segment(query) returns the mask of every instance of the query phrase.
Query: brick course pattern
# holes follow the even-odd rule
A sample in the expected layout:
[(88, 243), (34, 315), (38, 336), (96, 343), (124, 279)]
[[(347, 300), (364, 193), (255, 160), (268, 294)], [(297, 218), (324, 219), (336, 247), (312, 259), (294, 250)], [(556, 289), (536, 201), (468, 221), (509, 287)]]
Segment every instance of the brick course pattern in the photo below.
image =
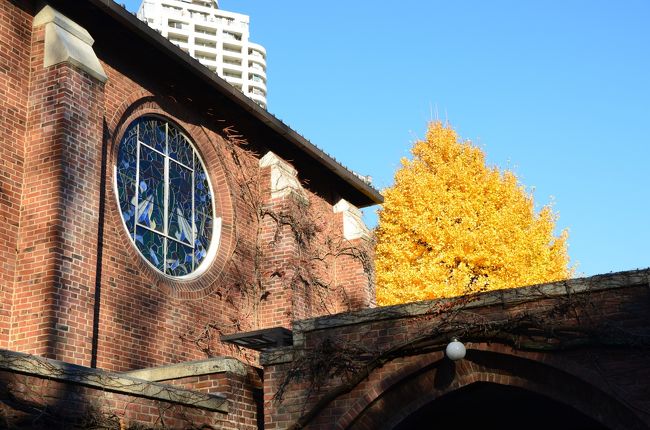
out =
[(138, 428), (213, 428), (254, 429), (258, 427), (243, 425), (238, 421), (233, 423), (229, 414), (207, 410), (200, 408), (128, 394), (123, 394), (50, 380), (29, 375), (0, 371), (0, 416), (4, 425), (13, 428), (48, 429), (99, 428), (119, 429)]
[[(181, 103), (178, 95), (125, 61), (101, 61), (108, 79), (104, 84), (69, 62), (44, 68), (45, 27), (31, 28), (33, 11), (3, 0), (1, 22), (4, 38), (0, 53), (11, 72), (3, 75), (0, 90), (8, 96), (3, 98), (2, 190), (0, 212), (2, 218), (0, 252), (2, 259), (0, 346), (83, 365), (121, 371), (203, 358), (205, 353), (233, 355), (255, 364), (256, 355), (219, 343), (218, 334), (290, 324), (292, 318), (313, 316), (350, 309), (342, 304), (323, 308), (309, 305), (309, 291), (262, 290), (263, 298), (253, 296), (251, 286), (275, 282), (269, 276), (296, 256), (290, 235), (280, 244), (270, 246), (264, 232), (272, 227), (259, 227), (257, 209), (241, 194), (242, 180), (260, 188), (260, 200), (271, 183), (256, 184), (264, 175), (259, 168), (234, 174), (243, 168), (235, 162), (243, 159), (243, 165), (257, 166), (257, 158), (264, 153), (264, 142), (254, 141), (255, 152), (229, 142), (223, 128), (237, 124), (225, 124), (196, 110), (191, 100)], [(220, 245), (214, 261), (205, 274), (191, 281), (175, 281), (154, 271), (139, 256), (122, 225), (115, 194), (113, 167), (121, 134), (132, 120), (144, 114), (157, 114), (179, 125), (196, 145), (203, 158), (215, 192), (216, 215), (222, 219)], [(310, 200), (314, 218), (333, 219), (332, 205), (306, 188), (302, 192)], [(368, 291), (368, 279), (359, 279), (359, 290)], [(350, 260), (349, 273), (358, 271)], [(336, 303), (324, 294), (320, 300)]]
[[(296, 322), (294, 326), (294, 346), (263, 354), (265, 376), (265, 429), (289, 429), (313, 412), (304, 429), (390, 429), (438, 397), (477, 382), (487, 382), (523, 388), (568, 405), (611, 429), (650, 429), (650, 403), (647, 396), (647, 383), (650, 379), (650, 357), (647, 339), (650, 322), (650, 270), (628, 272), (483, 294), (473, 297), (425, 302), (374, 309)], [(535, 315), (542, 317), (547, 330), (509, 339), (489, 330), (497, 325)], [(452, 364), (444, 355), (443, 349), (453, 336), (460, 335), (468, 350), (465, 358)], [(564, 333), (583, 333), (564, 349), (553, 350), (554, 340), (530, 343), (553, 336), (559, 337)], [(314, 360), (339, 372), (318, 374), (318, 383), (314, 385), (308, 369), (314, 369)], [(373, 360), (388, 351), (395, 351), (389, 358), (374, 368)], [(338, 366), (350, 359), (347, 372)], [(282, 387), (285, 391), (280, 401), (275, 396)], [(323, 355), (328, 353), (334, 357), (330, 363)], [(328, 342), (337, 347), (324, 349)], [(486, 331), (484, 337), (476, 328)]]
[(229, 422), (229, 427), (244, 430), (255, 430), (259, 428), (263, 416), (260, 412), (261, 403), (262, 383), (259, 374), (251, 367), (246, 375), (238, 375), (231, 373), (223, 373), (188, 377), (171, 380), (165, 380), (161, 382), (191, 390), (195, 390), (211, 394), (216, 393), (225, 395), (236, 408), (221, 420)]
[(32, 33), (31, 81), (29, 88), (24, 179), (16, 264), (17, 271), (15, 283), (10, 348), (89, 366), (91, 358), (92, 310), (96, 264), (100, 162), (102, 129), (103, 84), (65, 63), (43, 69), (44, 32), (42, 27)]
[(25, 154), (25, 137), (27, 126), (30, 50), (31, 42), (31, 16), (11, 3), (1, 2), (0, 7), (0, 33), (2, 37), (0, 44), (0, 116), (0, 143), (0, 218), (0, 348), (8, 348), (9, 344), (13, 298), (13, 285), (15, 280), (18, 243), (18, 233), (20, 222), (20, 211), (22, 200)]
[[(270, 198), (271, 184), (258, 160), (270, 150), (254, 126), (235, 143), (228, 130), (238, 130), (237, 118), (223, 119), (235, 107), (216, 93), (216, 110), (207, 110), (180, 87), (139, 67), (150, 63), (120, 56), (121, 48), (105, 40), (92, 46), (108, 79), (104, 81), (72, 61), (44, 67), (47, 48), (45, 25), (33, 27), (37, 2), (0, 0), (0, 304), (0, 349), (17, 351), (84, 366), (119, 372), (171, 364), (219, 355), (235, 357), (251, 366), (251, 376), (259, 367), (257, 353), (219, 342), (219, 335), (283, 325), (289, 327), (295, 317), (304, 318), (360, 308), (372, 302), (370, 277), (345, 278), (345, 288), (355, 301), (341, 300), (338, 280), (331, 292), (325, 287), (316, 294), (304, 285), (289, 285), (273, 275), (302, 262), (292, 234), (283, 231), (281, 242), (271, 243), (276, 226), (268, 216), (262, 217), (259, 210), (282, 211), (289, 197)], [(140, 257), (123, 226), (115, 192), (114, 166), (120, 137), (131, 121), (142, 115), (158, 115), (176, 124), (191, 138), (202, 157), (213, 187), (216, 214), (221, 220), (220, 242), (215, 258), (206, 271), (192, 280), (171, 279), (155, 271)], [(222, 428), (257, 428), (261, 419), (259, 414), (260, 378), (218, 374), (208, 384), (202, 379), (182, 381), (187, 388), (224, 390), (232, 406), (227, 418), (219, 418)], [(339, 198), (334, 185), (325, 198), (308, 185), (300, 185), (311, 217), (334, 225), (340, 216), (331, 209)], [(8, 373), (3, 376), (4, 385), (41, 387), (48, 392), (75, 392), (74, 396), (91, 398), (97, 395), (91, 388), (71, 388), (60, 382), (42, 381), (37, 376)], [(128, 404), (129, 417), (149, 425), (154, 419), (153, 404), (106, 394), (107, 404), (116, 409)], [(102, 11), (82, 16), (89, 4), (77, 5), (54, 1), (54, 7), (64, 7), (94, 38), (96, 20), (106, 19)], [(319, 274), (357, 273), (364, 268), (355, 259), (341, 259), (334, 268), (319, 267)], [(344, 235), (341, 227), (326, 231), (336, 240)], [(328, 240), (324, 232), (316, 231), (320, 243)], [(174, 423), (174, 415), (164, 420)]]

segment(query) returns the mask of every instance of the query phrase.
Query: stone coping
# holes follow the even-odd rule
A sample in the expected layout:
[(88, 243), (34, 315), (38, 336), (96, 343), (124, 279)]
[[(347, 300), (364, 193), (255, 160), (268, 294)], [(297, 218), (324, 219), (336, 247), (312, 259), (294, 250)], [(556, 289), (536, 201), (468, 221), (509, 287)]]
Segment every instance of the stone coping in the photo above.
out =
[(81, 366), (24, 353), (0, 349), (0, 370), (24, 374), (30, 376), (45, 378), (57, 381), (130, 396), (152, 399), (217, 412), (228, 413), (227, 398), (221, 394), (207, 394), (175, 387), (165, 384), (157, 383), (122, 374)]
[(48, 5), (46, 4), (34, 18), (32, 25), (36, 27), (50, 23), (54, 23), (74, 36), (83, 42), (88, 45), (93, 45), (94, 41), (88, 31), (67, 17), (63, 15)]
[(140, 379), (148, 381), (160, 381), (178, 379), (187, 377), (229, 372), (242, 376), (247, 376), (247, 365), (234, 358), (224, 357), (214, 357), (209, 359), (186, 362), (170, 365), (143, 369), (125, 372), (122, 372), (121, 375)]
[(650, 286), (650, 269), (643, 269), (572, 279), (551, 283), (479, 293), (472, 300), (458, 304), (459, 298), (440, 299), (389, 306), (365, 309), (359, 311), (297, 321), (293, 323), (294, 345), (300, 345), (303, 339), (304, 333), (312, 331), (385, 320), (404, 318), (422, 315), (448, 307), (452, 309), (459, 307), (466, 309), (497, 305), (512, 305), (570, 294), (577, 294), (638, 286)]
[(87, 30), (46, 4), (34, 18), (32, 27), (45, 26), (44, 54), (44, 67), (49, 67), (61, 63), (69, 63), (79, 68), (103, 83), (107, 81), (107, 76), (92, 47), (94, 41)]
[(294, 360), (295, 351), (294, 346), (286, 346), (273, 349), (272, 350), (263, 352), (260, 356), (260, 362), (263, 366), (267, 366), (277, 364), (287, 363)]

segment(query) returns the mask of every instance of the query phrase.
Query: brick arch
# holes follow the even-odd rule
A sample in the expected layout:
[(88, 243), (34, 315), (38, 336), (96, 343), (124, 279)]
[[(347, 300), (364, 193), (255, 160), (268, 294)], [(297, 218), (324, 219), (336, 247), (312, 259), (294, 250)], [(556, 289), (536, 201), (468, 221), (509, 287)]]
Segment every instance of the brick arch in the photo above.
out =
[(539, 355), (519, 352), (515, 355), (501, 345), (487, 345), (483, 344), (469, 350), (465, 359), (455, 363), (448, 360), (439, 352), (401, 359), (385, 368), (376, 370), (367, 381), (350, 393), (350, 398), (357, 399), (343, 416), (338, 419), (333, 428), (352, 430), (369, 430), (392, 429), (405, 419), (439, 397), (476, 383), (485, 382), (516, 387), (530, 391), (571, 407), (588, 417), (611, 429), (646, 429), (646, 425), (627, 406), (605, 391), (595, 383), (577, 375), (570, 369), (562, 369), (555, 363), (547, 362)]
[[(216, 215), (222, 218), (222, 222), (219, 246), (216, 254), (206, 271), (197, 277), (187, 280), (174, 280), (159, 273), (152, 268), (142, 259), (124, 231), (118, 228), (125, 251), (136, 264), (140, 272), (144, 275), (161, 291), (170, 296), (185, 299), (199, 299), (213, 293), (220, 284), (220, 280), (227, 274), (237, 240), (236, 218), (232, 192), (234, 188), (223, 160), (224, 142), (221, 136), (208, 130), (193, 120), (196, 116), (190, 114), (174, 101), (155, 96), (145, 91), (140, 91), (133, 94), (122, 103), (120, 107), (107, 123), (108, 166), (114, 166), (119, 140), (126, 129), (136, 118), (146, 115), (155, 115), (175, 123), (193, 142), (203, 159), (213, 187), (216, 211)], [(108, 168), (106, 185), (107, 207), (107, 216), (114, 225), (121, 225), (120, 211), (114, 195), (114, 169)]]

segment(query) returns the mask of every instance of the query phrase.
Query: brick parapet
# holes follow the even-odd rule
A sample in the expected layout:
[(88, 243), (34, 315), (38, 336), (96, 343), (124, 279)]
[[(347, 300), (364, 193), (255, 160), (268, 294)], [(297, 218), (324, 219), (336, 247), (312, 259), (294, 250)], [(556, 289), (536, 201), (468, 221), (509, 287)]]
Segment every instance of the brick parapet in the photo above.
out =
[(217, 393), (224, 396), (228, 399), (228, 415), (222, 419), (232, 428), (244, 430), (258, 430), (258, 426), (262, 419), (260, 412), (260, 402), (262, 395), (262, 382), (259, 371), (250, 366), (244, 374), (228, 371), (160, 381), (166, 384), (209, 394)]
[(525, 287), (501, 290), (456, 298), (441, 299), (359, 310), (359, 311), (330, 316), (318, 317), (297, 321), (294, 326), (295, 331), (307, 332), (372, 322), (373, 323), (389, 320), (423, 316), (438, 308), (445, 308), (451, 310), (460, 308), (465, 309), (483, 308), (494, 306), (513, 306), (528, 303), (538, 303), (539, 300), (565, 297), (583, 293), (593, 293), (615, 289), (626, 289), (632, 287), (647, 287), (650, 283), (650, 269), (645, 269), (599, 275)]
[(149, 381), (155, 381), (172, 386), (203, 393), (223, 395), (228, 401), (228, 414), (222, 418), (226, 428), (234, 428), (244, 430), (256, 430), (263, 417), (260, 413), (262, 386), (261, 369), (255, 368), (232, 358), (224, 357), (216, 357), (209, 359), (135, 371), (126, 373), (124, 375), (141, 377)]
[[(222, 429), (257, 430), (261, 428), (261, 395), (262, 383), (259, 370), (228, 358), (218, 358), (160, 368), (146, 369), (135, 372), (115, 373), (79, 366), (22, 353), (0, 350), (0, 400), (13, 399), (6, 407), (0, 406), (0, 412), (5, 424), (34, 421), (45, 415), (43, 422), (67, 427), (56, 420), (64, 420), (71, 429), (77, 419), (91, 420), (109, 417), (116, 419), (113, 427), (158, 424), (161, 419), (172, 428), (196, 428), (206, 424)], [(157, 380), (144, 379), (135, 376), (148, 376)], [(29, 403), (29, 408), (15, 407)], [(109, 428), (113, 428), (109, 423), (103, 422)]]
[[(467, 327), (481, 323), (487, 327), (505, 321), (514, 321), (523, 315), (536, 315), (571, 304), (571, 311), (560, 312), (548, 323), (550, 327), (561, 326), (563, 330), (587, 330), (591, 327), (615, 327), (623, 337), (628, 334), (644, 336), (650, 323), (648, 308), (650, 269), (613, 274), (484, 294), (455, 303), (449, 299), (367, 310), (297, 322), (294, 326), (294, 347), (283, 350), (281, 354), (265, 353), (261, 358), (265, 371), (266, 422), (273, 425), (267, 428), (285, 429), (293, 424), (325, 395), (331, 393), (364, 369), (363, 361), (345, 377), (323, 378), (315, 387), (306, 374), (296, 379), (296, 368), (305, 365), (311, 354), (317, 354), (312, 359), (327, 363), (322, 345), (329, 343), (342, 358), (347, 354), (374, 357), (384, 351), (391, 351), (403, 344), (412, 346), (403, 357), (398, 354), (322, 407), (306, 428), (340, 428), (369, 429), (395, 425), (402, 419), (435, 398), (475, 382), (486, 382), (517, 386), (570, 405), (611, 428), (646, 428), (650, 423), (650, 416), (638, 412), (647, 407), (643, 389), (637, 382), (650, 378), (647, 346), (636, 348), (633, 343), (624, 345), (612, 339), (600, 345), (598, 340), (566, 351), (537, 349), (527, 351), (525, 344), (518, 348), (507, 345), (499, 337), (487, 342), (461, 338), (468, 348), (467, 357), (454, 365), (441, 352), (451, 337), (461, 335)], [(281, 402), (272, 400), (281, 386), (286, 390)], [(597, 399), (595, 404), (584, 399)], [(608, 405), (605, 409), (593, 405)]]
[(138, 426), (154, 426), (163, 422), (172, 428), (208, 425), (226, 429), (253, 428), (257, 427), (240, 427), (230, 416), (228, 399), (221, 394), (213, 393), (209, 394), (157, 382), (152, 382), (117, 374), (0, 349), (0, 414), (5, 425), (35, 428), (82, 428), (89, 423), (106, 428), (130, 428)]

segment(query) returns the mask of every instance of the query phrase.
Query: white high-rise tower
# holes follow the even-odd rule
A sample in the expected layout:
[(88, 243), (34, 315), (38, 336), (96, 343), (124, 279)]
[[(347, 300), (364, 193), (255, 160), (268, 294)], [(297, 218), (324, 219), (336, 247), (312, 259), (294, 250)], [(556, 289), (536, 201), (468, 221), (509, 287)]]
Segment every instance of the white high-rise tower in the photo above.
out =
[(264, 108), (267, 107), (266, 97), (267, 93), (266, 80), (266, 51), (262, 46), (249, 41), (249, 17), (246, 15), (220, 10), (217, 0), (143, 0), (137, 14), (138, 18), (157, 30), (166, 38), (181, 48)]

